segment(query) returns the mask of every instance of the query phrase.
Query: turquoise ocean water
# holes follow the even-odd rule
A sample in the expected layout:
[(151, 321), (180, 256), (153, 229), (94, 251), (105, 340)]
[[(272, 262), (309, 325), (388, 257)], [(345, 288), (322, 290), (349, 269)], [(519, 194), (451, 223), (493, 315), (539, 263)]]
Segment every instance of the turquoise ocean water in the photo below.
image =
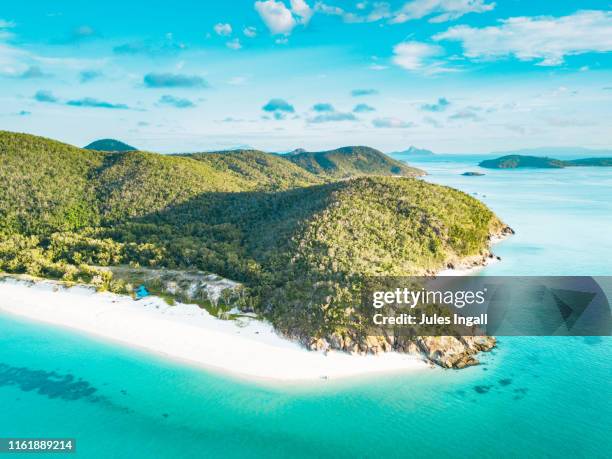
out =
[[(71, 437), (77, 439), (77, 456), (89, 458), (251, 457), (608, 457), (612, 447), (612, 337), (524, 337), (500, 338), (498, 349), (483, 359), (484, 365), (459, 371), (432, 370), (417, 374), (377, 376), (347, 381), (272, 387), (236, 380), (86, 337), (80, 334), (0, 315), (0, 437)], [(560, 170), (487, 171), (484, 177), (462, 177), (461, 172), (477, 169), (478, 157), (453, 155), (425, 159), (415, 164), (431, 172), (427, 180), (454, 186), (483, 200), (518, 232), (515, 236), (494, 248), (504, 261), (484, 269), (483, 275), (612, 275), (612, 170), (603, 168), (576, 168)]]

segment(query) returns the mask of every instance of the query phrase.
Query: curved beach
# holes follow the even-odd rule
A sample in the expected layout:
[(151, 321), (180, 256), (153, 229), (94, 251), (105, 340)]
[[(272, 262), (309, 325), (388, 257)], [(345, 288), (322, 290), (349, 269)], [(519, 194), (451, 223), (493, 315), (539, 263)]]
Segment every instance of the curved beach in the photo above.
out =
[(175, 359), (245, 378), (274, 381), (310, 381), (341, 378), (383, 372), (398, 372), (427, 370), (430, 366), (417, 356), (395, 353), (386, 353), (382, 355), (352, 355), (342, 352), (331, 351), (327, 353), (309, 351), (297, 344), (278, 335), (270, 324), (256, 319), (220, 320), (196, 305), (180, 304), (171, 307), (161, 299), (154, 297), (136, 301), (127, 296), (95, 292), (92, 288), (81, 286), (67, 288), (57, 282), (23, 280), (7, 277), (0, 284), (0, 312), (12, 314), (28, 319), (69, 328)]

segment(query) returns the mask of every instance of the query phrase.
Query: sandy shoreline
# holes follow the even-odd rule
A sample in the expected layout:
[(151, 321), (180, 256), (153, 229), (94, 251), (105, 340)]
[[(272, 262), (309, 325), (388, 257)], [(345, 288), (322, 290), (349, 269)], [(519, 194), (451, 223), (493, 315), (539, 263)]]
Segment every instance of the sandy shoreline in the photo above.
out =
[(400, 372), (426, 370), (430, 366), (417, 356), (396, 353), (362, 356), (333, 351), (326, 354), (306, 350), (298, 344), (278, 336), (271, 325), (256, 319), (220, 320), (195, 305), (178, 304), (170, 307), (161, 298), (152, 298), (136, 301), (127, 296), (96, 292), (89, 287), (81, 286), (66, 288), (57, 282), (44, 280), (33, 282), (4, 276), (0, 282), (0, 312), (16, 315), (28, 319), (69, 328), (155, 353), (240, 377), (271, 381), (308, 381), (344, 378), (384, 372)]

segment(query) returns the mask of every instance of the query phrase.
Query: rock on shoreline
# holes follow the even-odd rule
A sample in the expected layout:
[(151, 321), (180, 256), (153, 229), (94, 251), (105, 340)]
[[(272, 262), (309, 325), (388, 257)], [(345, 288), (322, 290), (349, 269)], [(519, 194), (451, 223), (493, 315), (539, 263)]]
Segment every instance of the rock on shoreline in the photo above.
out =
[[(414, 337), (404, 336), (350, 336), (355, 334), (335, 332), (324, 338), (316, 338), (301, 336), (289, 336), (297, 340), (310, 350), (318, 351), (339, 350), (354, 354), (376, 354), (393, 351), (421, 356), (425, 360), (440, 367), (458, 369), (480, 364), (476, 356), (481, 352), (488, 352), (496, 346), (496, 338), (489, 336), (418, 336)], [(455, 263), (449, 262), (446, 268), (453, 269), (469, 269), (484, 266), (494, 258), (501, 259), (493, 254), (489, 249), (483, 254), (463, 259)], [(496, 243), (516, 233), (511, 227), (506, 225), (497, 232), (489, 235), (489, 245)], [(437, 273), (426, 273), (431, 276)]]
[(354, 339), (349, 336), (335, 333), (327, 339), (301, 339), (302, 343), (311, 350), (318, 351), (340, 350), (353, 354), (377, 354), (394, 351), (409, 354), (421, 356), (424, 360), (444, 368), (459, 369), (480, 364), (476, 356), (479, 352), (488, 352), (496, 346), (496, 338), (488, 336), (421, 336), (415, 337), (393, 336), (368, 336), (361, 339)]

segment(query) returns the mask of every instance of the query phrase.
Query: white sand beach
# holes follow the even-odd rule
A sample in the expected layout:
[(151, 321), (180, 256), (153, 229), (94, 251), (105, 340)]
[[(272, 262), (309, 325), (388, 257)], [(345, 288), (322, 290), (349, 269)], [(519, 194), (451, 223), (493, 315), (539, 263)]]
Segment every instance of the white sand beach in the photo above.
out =
[(241, 377), (264, 380), (289, 381), (332, 379), (376, 373), (427, 370), (429, 365), (416, 356), (396, 353), (362, 356), (333, 351), (327, 353), (308, 351), (296, 343), (279, 336), (269, 324), (255, 319), (219, 320), (196, 305), (178, 304), (171, 307), (161, 299), (153, 297), (135, 301), (127, 296), (96, 292), (85, 285), (67, 288), (54, 281), (29, 281), (6, 277), (0, 280), (0, 313), (8, 313), (32, 320), (69, 328), (169, 357)]

